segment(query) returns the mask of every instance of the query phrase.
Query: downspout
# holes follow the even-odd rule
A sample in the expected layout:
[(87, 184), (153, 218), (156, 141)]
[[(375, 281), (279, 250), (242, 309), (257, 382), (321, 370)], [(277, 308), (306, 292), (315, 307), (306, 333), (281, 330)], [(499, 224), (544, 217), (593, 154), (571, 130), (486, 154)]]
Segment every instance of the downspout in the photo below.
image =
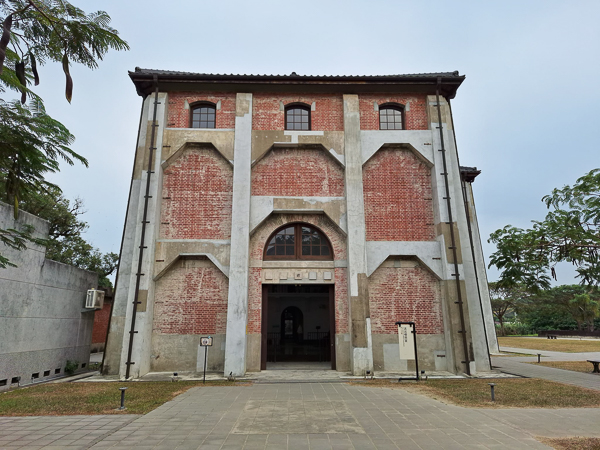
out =
[(126, 372), (125, 379), (128, 380), (130, 375), (130, 366), (136, 363), (131, 361), (133, 346), (133, 342), (134, 336), (137, 332), (135, 328), (137, 309), (139, 303), (139, 292), (141, 277), (145, 275), (142, 271), (143, 256), (145, 247), (145, 240), (146, 224), (148, 223), (147, 216), (149, 199), (151, 198), (150, 193), (150, 182), (153, 171), (153, 159), (155, 147), (155, 138), (157, 125), (156, 120), (158, 103), (158, 78), (156, 74), (153, 76), (155, 88), (155, 95), (151, 135), (146, 185), (146, 190), (144, 198), (144, 208), (141, 234), (139, 250), (138, 267), (136, 275), (136, 282), (130, 331), (128, 351), (126, 366)]
[[(473, 262), (473, 266), (477, 289), (482, 321), (486, 343), (486, 347), (488, 358), (489, 368), (492, 369), (491, 355), (489, 349), (489, 343), (487, 329), (485, 322), (485, 317), (483, 309), (481, 291), (479, 283), (479, 279), (476, 261), (475, 250), (470, 217), (470, 209), (468, 203), (466, 188), (466, 182), (461, 175), (461, 181), (462, 191), (466, 215), (468, 232)], [(453, 135), (455, 148), (457, 149), (456, 132), (454, 131)], [(452, 109), (450, 101), (447, 99), (451, 116), (452, 118)], [(459, 155), (457, 150), (457, 161), (460, 169)]]
[(436, 100), (438, 116), (438, 125), (441, 147), (438, 151), (442, 152), (443, 170), (443, 174), (445, 185), (446, 200), (448, 215), (448, 224), (450, 229), (451, 247), (449, 247), (452, 251), (454, 267), (454, 272), (452, 275), (455, 279), (458, 299), (455, 303), (459, 305), (461, 330), (457, 331), (462, 335), (464, 358), (462, 362), (465, 366), (467, 375), (471, 375), (470, 370), (470, 361), (467, 340), (463, 306), (463, 301), (460, 283), (460, 276), (458, 268), (456, 239), (454, 231), (450, 192), (446, 156), (446, 152), (444, 138), (439, 94), (441, 85), (441, 77), (437, 77)]
[[(101, 365), (101, 371), (104, 372), (104, 363), (106, 355), (106, 351), (108, 342), (108, 338), (116, 296), (118, 281), (119, 270), (122, 256), (125, 233), (125, 229), (128, 217), (133, 183), (133, 179), (135, 168), (135, 156), (134, 159), (134, 163), (132, 169), (132, 173), (129, 192), (123, 229), (118, 261), (116, 270), (115, 283), (113, 291), (113, 301), (111, 306), (107, 328), (107, 333), (105, 338), (103, 355)], [(137, 148), (141, 131), (141, 127), (143, 115), (143, 107), (146, 96), (144, 97), (142, 101), (142, 107), (140, 112), (140, 116), (136, 141), (136, 154), (137, 152)]]

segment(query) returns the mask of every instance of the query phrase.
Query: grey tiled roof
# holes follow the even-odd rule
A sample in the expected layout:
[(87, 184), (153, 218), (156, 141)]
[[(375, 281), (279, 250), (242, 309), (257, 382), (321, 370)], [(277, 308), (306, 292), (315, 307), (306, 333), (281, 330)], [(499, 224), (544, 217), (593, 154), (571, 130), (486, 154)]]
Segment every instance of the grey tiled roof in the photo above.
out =
[(294, 72), (288, 75), (272, 74), (214, 74), (190, 72), (151, 69), (136, 67), (134, 72), (130, 72), (131, 75), (159, 75), (191, 77), (196, 77), (200, 78), (207, 77), (212, 78), (216, 77), (221, 78), (233, 78), (246, 77), (254, 79), (267, 78), (277, 78), (322, 79), (324, 78), (332, 80), (339, 79), (369, 79), (392, 78), (426, 78), (439, 77), (448, 78), (455, 77), (462, 78), (458, 71), (433, 73), (401, 74), (377, 75), (300, 75)]

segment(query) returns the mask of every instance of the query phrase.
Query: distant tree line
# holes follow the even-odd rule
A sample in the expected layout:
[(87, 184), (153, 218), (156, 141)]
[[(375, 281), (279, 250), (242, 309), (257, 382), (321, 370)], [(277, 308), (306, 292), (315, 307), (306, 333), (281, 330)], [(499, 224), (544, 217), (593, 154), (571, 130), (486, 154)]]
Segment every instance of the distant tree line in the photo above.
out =
[(498, 335), (502, 336), (510, 334), (530, 334), (545, 330), (577, 330), (592, 331), (600, 329), (600, 290), (596, 287), (587, 287), (579, 285), (565, 285), (537, 291), (533, 293), (529, 291), (522, 285), (517, 285), (507, 288), (494, 281), (490, 286), (490, 293), (492, 309), (498, 328)]

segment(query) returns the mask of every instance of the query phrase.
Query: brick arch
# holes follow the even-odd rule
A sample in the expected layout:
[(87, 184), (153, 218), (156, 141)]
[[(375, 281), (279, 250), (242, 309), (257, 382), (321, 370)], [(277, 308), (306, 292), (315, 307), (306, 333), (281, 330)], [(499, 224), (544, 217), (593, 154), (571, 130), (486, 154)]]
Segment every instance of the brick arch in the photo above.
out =
[(430, 241), (435, 239), (432, 192), (431, 168), (410, 150), (391, 148), (381, 148), (363, 167), (363, 181), (365, 212), (366, 234), (368, 241)]
[(329, 241), (333, 249), (334, 256), (334, 260), (346, 260), (346, 238), (340, 231), (336, 224), (331, 221), (327, 216), (320, 214), (271, 214), (255, 231), (250, 240), (250, 260), (263, 260), (264, 253), (263, 252), (270, 236), (278, 229), (288, 224), (301, 223), (305, 223), (314, 227), (320, 231)]
[[(319, 229), (329, 240), (333, 248), (335, 260), (347, 260), (346, 238), (336, 225), (326, 216), (321, 214), (272, 214), (258, 227), (251, 237), (250, 242), (250, 259), (256, 261), (263, 261), (263, 250), (268, 238), (276, 230), (285, 224), (301, 222), (311, 225)], [(261, 272), (263, 268), (254, 266), (250, 268), (249, 279), (248, 314), (248, 334), (259, 334), (261, 330), (262, 294)], [(348, 333), (347, 282), (347, 269), (342, 267), (334, 268), (335, 274), (335, 325), (336, 333)]]
[[(329, 255), (331, 258), (327, 257), (323, 258), (305, 258), (307, 259), (297, 258), (293, 260), (306, 261), (328, 261), (335, 260), (335, 252), (333, 251), (333, 247), (329, 238), (321, 229), (311, 224), (304, 222), (294, 222), (292, 223), (287, 223), (279, 227), (274, 231), (271, 234), (267, 239), (265, 243), (265, 247), (263, 251), (263, 260), (268, 259), (267, 254), (267, 246), (269, 243), (276, 235), (278, 233), (285, 228), (298, 225), (306, 227), (315, 231), (319, 233), (321, 238), (325, 240), (329, 248)], [(279, 260), (284, 260), (280, 258), (272, 258), (270, 259), (276, 261)], [(299, 244), (297, 241), (296, 243), (298, 246)]]
[(179, 156), (164, 169), (163, 180), (160, 237), (170, 239), (229, 239), (231, 234), (231, 217), (233, 182), (233, 171), (231, 165), (215, 150), (211, 148), (189, 146), (183, 150)]
[(344, 193), (344, 172), (341, 166), (329, 155), (323, 149), (309, 148), (285, 148), (281, 149), (273, 149), (254, 165), (252, 169), (252, 195), (263, 196), (322, 197), (342, 197)]

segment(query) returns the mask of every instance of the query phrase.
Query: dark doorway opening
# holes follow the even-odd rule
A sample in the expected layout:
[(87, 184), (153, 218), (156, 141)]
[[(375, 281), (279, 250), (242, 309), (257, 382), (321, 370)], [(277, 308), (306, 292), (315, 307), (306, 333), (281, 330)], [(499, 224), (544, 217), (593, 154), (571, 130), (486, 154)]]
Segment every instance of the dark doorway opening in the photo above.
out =
[(267, 369), (267, 363), (323, 363), (330, 362), (331, 368), (335, 370), (335, 332), (334, 285), (295, 285), (281, 284), (279, 285), (263, 285), (261, 370)]

